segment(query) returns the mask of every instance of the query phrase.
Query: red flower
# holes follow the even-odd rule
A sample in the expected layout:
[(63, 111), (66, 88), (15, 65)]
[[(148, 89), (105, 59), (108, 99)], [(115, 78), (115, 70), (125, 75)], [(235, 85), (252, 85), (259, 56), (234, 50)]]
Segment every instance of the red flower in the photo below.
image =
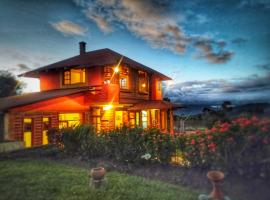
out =
[(257, 116), (253, 116), (251, 119), (253, 123), (255, 123), (259, 122), (259, 120)]
[(212, 140), (213, 138), (213, 136), (212, 135), (208, 135), (207, 138), (208, 140)]
[(194, 139), (192, 139), (190, 144), (192, 145), (196, 145), (194, 144), (196, 143)]
[(211, 129), (211, 133), (213, 133), (217, 132), (217, 128), (214, 127)]
[(211, 142), (208, 146), (209, 150), (213, 152), (217, 151), (216, 150), (216, 144), (212, 143)]
[(223, 133), (227, 132), (229, 128), (227, 127), (222, 127), (222, 129), (221, 127), (219, 131), (222, 133)]
[(199, 135), (201, 135), (202, 131), (201, 133), (201, 130), (196, 130), (196, 134)]

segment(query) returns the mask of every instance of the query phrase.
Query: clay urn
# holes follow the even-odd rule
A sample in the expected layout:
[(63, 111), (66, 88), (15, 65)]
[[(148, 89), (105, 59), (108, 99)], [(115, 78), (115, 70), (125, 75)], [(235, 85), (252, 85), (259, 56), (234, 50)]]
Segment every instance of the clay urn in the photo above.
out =
[(95, 180), (102, 180), (104, 178), (106, 171), (103, 167), (99, 167), (91, 169), (90, 173), (92, 178)]
[(212, 191), (209, 196), (211, 198), (217, 200), (215, 199), (219, 200), (221, 200), (225, 197), (224, 196), (222, 192), (220, 187), (220, 183), (224, 178), (225, 177), (223, 172), (219, 171), (212, 170), (214, 171), (210, 171), (207, 173), (207, 177), (212, 183), (213, 187)]

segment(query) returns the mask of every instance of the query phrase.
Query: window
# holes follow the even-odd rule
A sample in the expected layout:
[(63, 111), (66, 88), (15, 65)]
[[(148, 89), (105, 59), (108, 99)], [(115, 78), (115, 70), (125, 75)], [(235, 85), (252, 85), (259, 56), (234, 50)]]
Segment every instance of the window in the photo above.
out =
[(135, 123), (136, 121), (135, 116), (135, 112), (130, 112), (129, 115), (129, 120), (130, 126), (131, 128), (135, 128)]
[(149, 88), (148, 80), (148, 76), (146, 72), (140, 71), (139, 72), (139, 92), (144, 93), (148, 93), (148, 86)]
[(127, 78), (121, 78), (120, 81), (120, 88), (123, 89), (128, 89), (127, 82)]
[(120, 87), (122, 89), (129, 89), (129, 71), (127, 67), (121, 67), (119, 77), (120, 75), (119, 79)]
[(64, 71), (64, 77), (63, 75), (64, 85), (69, 85), (76, 84), (85, 83), (86, 79), (85, 81), (85, 68), (82, 68), (78, 69), (71, 69)]
[(92, 116), (92, 124), (95, 128), (95, 129), (98, 134), (101, 130), (101, 109), (99, 108), (92, 108), (92, 114), (91, 112)]
[(62, 128), (73, 127), (77, 126), (81, 123), (81, 119), (82, 117), (80, 113), (61, 113), (63, 114), (59, 114), (59, 126), (60, 130)]
[(147, 128), (148, 120), (148, 112), (144, 110), (142, 110), (142, 128), (145, 129)]

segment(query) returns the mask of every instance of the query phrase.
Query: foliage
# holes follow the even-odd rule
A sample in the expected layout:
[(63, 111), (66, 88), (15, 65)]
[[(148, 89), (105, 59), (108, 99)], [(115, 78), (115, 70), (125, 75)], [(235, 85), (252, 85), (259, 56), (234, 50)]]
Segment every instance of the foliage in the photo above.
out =
[(157, 162), (167, 164), (171, 162), (172, 157), (177, 157), (181, 156), (182, 164), (191, 167), (208, 167), (221, 168), (225, 170), (230, 170), (249, 169), (254, 166), (260, 169), (267, 169), (270, 165), (269, 161), (270, 155), (270, 136), (269, 129), (270, 123), (269, 119), (259, 119), (255, 116), (251, 118), (240, 117), (229, 122), (218, 122), (210, 129), (201, 129), (197, 130), (192, 134), (173, 135), (162, 133), (157, 129), (144, 130), (140, 128), (132, 128), (125, 127), (104, 133), (96, 134), (91, 126), (84, 125), (73, 128), (69, 128), (60, 130), (62, 136), (59, 140), (59, 142), (66, 152), (75, 155), (80, 155), (89, 158), (100, 156), (106, 156), (124, 162), (134, 163)]
[(264, 160), (270, 157), (270, 150), (269, 146), (270, 138), (270, 123), (269, 119), (259, 119), (255, 116), (251, 118), (240, 117), (230, 122), (218, 123), (210, 129), (206, 129), (203, 131), (199, 130), (194, 134), (186, 136), (187, 142), (186, 141), (185, 157), (190, 163), (193, 166), (207, 166), (211, 165), (229, 170), (237, 170), (251, 166), (257, 165), (257, 167), (260, 167)]
[(11, 73), (7, 71), (0, 70), (0, 86), (1, 84), (0, 91), (0, 98), (14, 95), (19, 94), (20, 94), (24, 86), (24, 84), (15, 78), (15, 76)]

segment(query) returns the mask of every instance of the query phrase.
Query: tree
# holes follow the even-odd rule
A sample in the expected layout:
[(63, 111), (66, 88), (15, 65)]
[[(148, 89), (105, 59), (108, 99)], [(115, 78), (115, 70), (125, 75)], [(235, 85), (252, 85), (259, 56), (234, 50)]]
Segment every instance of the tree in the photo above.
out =
[(16, 79), (15, 75), (7, 71), (1, 70), (0, 70), (0, 98), (14, 95), (19, 94), (21, 93), (24, 86), (24, 84), (20, 81)]

